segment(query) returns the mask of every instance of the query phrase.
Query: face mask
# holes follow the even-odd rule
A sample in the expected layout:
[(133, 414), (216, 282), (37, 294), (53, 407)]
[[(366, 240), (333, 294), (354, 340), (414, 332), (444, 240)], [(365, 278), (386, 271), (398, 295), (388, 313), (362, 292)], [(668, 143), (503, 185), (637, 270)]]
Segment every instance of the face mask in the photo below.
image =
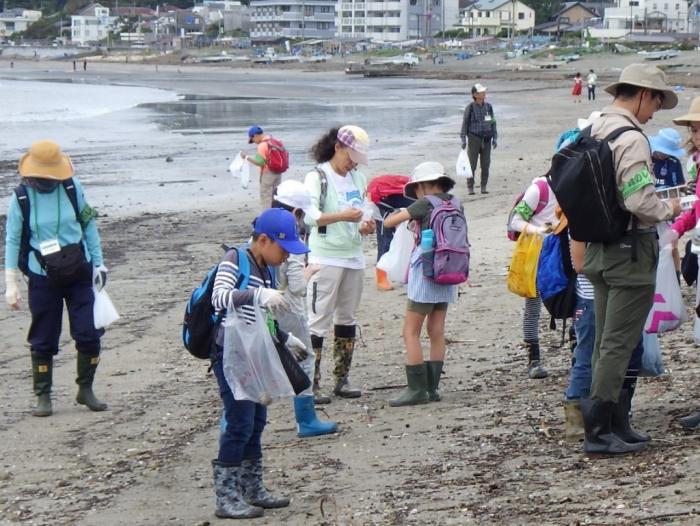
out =
[(55, 190), (59, 183), (59, 181), (54, 180), (35, 177), (25, 177), (24, 181), (27, 186), (34, 189), (40, 193), (50, 193)]

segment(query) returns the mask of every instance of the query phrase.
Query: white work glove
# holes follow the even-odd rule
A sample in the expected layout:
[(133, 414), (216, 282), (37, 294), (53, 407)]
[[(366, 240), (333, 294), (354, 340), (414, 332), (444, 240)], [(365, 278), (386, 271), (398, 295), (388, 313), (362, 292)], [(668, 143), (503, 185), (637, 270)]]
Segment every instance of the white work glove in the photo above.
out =
[(93, 284), (95, 288), (98, 292), (102, 290), (106, 284), (107, 280), (107, 276), (108, 270), (103, 264), (97, 267), (93, 267)]
[(525, 232), (528, 234), (535, 235), (544, 236), (552, 232), (551, 227), (543, 226), (536, 227), (532, 225), (528, 224), (525, 228)]
[(5, 269), (5, 283), (6, 287), (5, 294), (5, 298), (8, 305), (14, 310), (18, 310), (21, 297), (19, 289), (19, 270), (15, 268), (13, 269)]
[(664, 229), (659, 238), (659, 247), (662, 248), (669, 244), (673, 243), (679, 239), (678, 233), (671, 228)]
[(309, 355), (306, 345), (300, 340), (290, 332), (288, 334), (288, 338), (286, 342), (286, 346), (288, 349), (294, 356), (297, 361), (300, 362), (304, 361)]
[(257, 304), (264, 308), (273, 311), (286, 311), (290, 309), (290, 305), (283, 293), (278, 290), (260, 287), (256, 289), (256, 294)]

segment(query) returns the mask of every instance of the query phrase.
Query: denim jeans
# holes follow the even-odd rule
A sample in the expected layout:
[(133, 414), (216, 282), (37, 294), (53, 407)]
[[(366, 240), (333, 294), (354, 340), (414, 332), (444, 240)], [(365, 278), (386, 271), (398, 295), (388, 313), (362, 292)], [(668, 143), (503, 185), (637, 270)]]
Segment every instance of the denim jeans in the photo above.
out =
[(262, 458), (261, 436), (266, 423), (267, 410), (265, 406), (246, 400), (236, 400), (233, 395), (224, 375), (221, 354), (216, 353), (220, 355), (212, 363), (212, 368), (219, 384), (219, 390), (224, 406), (224, 412), (226, 424), (225, 429), (220, 436), (218, 460), (227, 465), (239, 466), (242, 460)]
[[(578, 297), (574, 318), (574, 327), (576, 332), (577, 344), (573, 352), (573, 365), (571, 369), (569, 385), (566, 391), (566, 400), (589, 398), (592, 378), (591, 362), (595, 340), (595, 316), (594, 301)], [(634, 389), (641, 365), (643, 350), (643, 341), (641, 338), (631, 355), (622, 389)]]
[(577, 343), (573, 353), (573, 365), (571, 369), (569, 385), (566, 391), (566, 400), (588, 398), (589, 395), (592, 375), (591, 362), (595, 340), (595, 318), (594, 301), (578, 297), (574, 318), (574, 326), (576, 334)]

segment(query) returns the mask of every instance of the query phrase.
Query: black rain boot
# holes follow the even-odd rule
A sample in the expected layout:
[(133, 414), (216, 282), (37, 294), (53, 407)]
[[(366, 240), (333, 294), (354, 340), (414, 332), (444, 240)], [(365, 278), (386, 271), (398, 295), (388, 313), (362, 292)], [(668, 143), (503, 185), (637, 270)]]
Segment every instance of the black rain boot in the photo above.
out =
[(43, 356), (39, 357), (32, 355), (31, 359), (32, 363), (33, 379), (33, 390), (37, 398), (37, 405), (32, 411), (32, 415), (38, 417), (46, 417), (52, 415), (51, 389), (52, 389), (52, 365), (53, 359), (51, 356), (47, 357)]
[(407, 386), (401, 394), (396, 398), (389, 401), (390, 407), (400, 407), (404, 406), (424, 404), (429, 401), (427, 390), (427, 367), (422, 363), (417, 365), (406, 365)]
[(695, 413), (682, 418), (680, 420), (681, 425), (686, 429), (691, 430), (696, 429), (700, 424), (700, 411), (696, 411)]
[(467, 179), (468, 193), (468, 195), (475, 195), (474, 186), (474, 179), (473, 177)]
[(266, 509), (272, 509), (285, 507), (290, 504), (290, 499), (286, 497), (275, 496), (268, 492), (263, 483), (263, 469), (262, 458), (243, 460), (241, 464), (241, 485), (245, 501), (251, 505)]
[(98, 412), (108, 410), (107, 404), (100, 401), (94, 394), (92, 388), (94, 378), (99, 361), (99, 356), (93, 356), (78, 352), (77, 361), (77, 377), (76, 382), (79, 387), (78, 393), (76, 397), (76, 402), (87, 407), (92, 411)]
[(213, 481), (216, 497), (216, 501), (215, 516), (222, 518), (230, 518), (234, 519), (253, 518), (261, 517), (264, 512), (263, 508), (249, 505), (244, 499), (241, 487), (242, 466), (230, 466), (222, 463), (217, 460), (212, 460), (213, 476)]
[(602, 455), (622, 455), (637, 452), (645, 447), (646, 443), (629, 444), (612, 432), (611, 421), (615, 406), (615, 402), (586, 399), (581, 399), (580, 404), (584, 422), (585, 433), (584, 442), (584, 450), (585, 454)]
[(361, 396), (361, 391), (352, 387), (349, 383), (348, 377), (354, 351), (356, 326), (351, 326), (335, 325), (334, 356), (335, 365), (333, 373), (336, 379), (336, 384), (334, 390), (334, 395), (344, 398), (357, 398)]
[(323, 342), (324, 338), (312, 334), (310, 337), (315, 358), (314, 366), (313, 389), (315, 405), (331, 404), (331, 397), (322, 394), (320, 386), (321, 376), (321, 365)]
[(538, 342), (531, 342), (525, 341), (524, 344), (528, 352), (528, 376), (532, 379), (543, 379), (548, 377), (548, 371), (540, 362), (540, 348)]
[(441, 377), (444, 361), (426, 361), (425, 363), (427, 375), (427, 386), (428, 396), (430, 401), (441, 401), (441, 396), (438, 390)]
[(651, 440), (650, 436), (636, 432), (630, 425), (630, 418), (632, 391), (630, 388), (622, 388), (619, 398), (612, 415), (611, 426), (613, 432), (624, 441), (630, 444), (645, 443)]

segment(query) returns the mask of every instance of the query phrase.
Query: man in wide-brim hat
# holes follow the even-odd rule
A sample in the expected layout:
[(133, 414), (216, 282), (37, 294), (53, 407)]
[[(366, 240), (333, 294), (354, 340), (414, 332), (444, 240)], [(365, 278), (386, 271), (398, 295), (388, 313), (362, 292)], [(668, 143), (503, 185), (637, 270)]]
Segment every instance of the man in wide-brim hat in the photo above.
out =
[(657, 223), (671, 219), (681, 211), (678, 199), (663, 201), (656, 195), (649, 142), (640, 129), (658, 110), (674, 108), (679, 100), (667, 83), (665, 74), (655, 66), (632, 64), (623, 70), (618, 81), (604, 89), (614, 97), (613, 103), (602, 110), (601, 117), (592, 124), (591, 135), (600, 141), (623, 126), (636, 128), (623, 133), (609, 143), (613, 157), (619, 204), (632, 215), (627, 231), (621, 239), (609, 243), (590, 242), (585, 251), (584, 272), (594, 285), (595, 301), (596, 342), (592, 363), (592, 381), (589, 399), (580, 400), (585, 428), (584, 452), (588, 453), (611, 454), (626, 454), (643, 448), (649, 437), (635, 432), (630, 426), (629, 414), (635, 379), (625, 381), (625, 373), (644, 326), (648, 313), (653, 305), (659, 248), (656, 229)]

